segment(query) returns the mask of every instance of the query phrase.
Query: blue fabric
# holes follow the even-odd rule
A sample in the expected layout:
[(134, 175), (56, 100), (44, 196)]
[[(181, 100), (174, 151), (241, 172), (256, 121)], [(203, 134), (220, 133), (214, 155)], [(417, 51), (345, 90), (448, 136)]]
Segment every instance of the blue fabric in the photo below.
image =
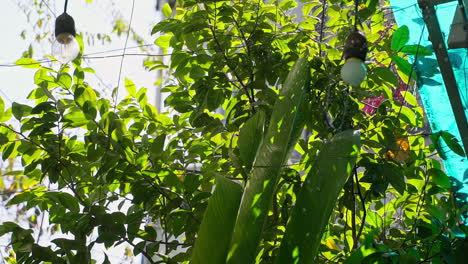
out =
[[(447, 131), (456, 136), (461, 144), (460, 136), (443, 81), (435, 55), (417, 58), (416, 68), (418, 75), (418, 83), (420, 95), (433, 132), (443, 131)], [(421, 11), (416, 0), (389, 0), (398, 26), (407, 25), (410, 30), (410, 44), (417, 44), (422, 33), (422, 40), (420, 44), (424, 46), (431, 46), (429, 39), (428, 32), (425, 26)], [(459, 192), (464, 193), (468, 193), (468, 160), (455, 154), (446, 145), (442, 145), (443, 161), (447, 175), (454, 178), (452, 184), (462, 183)], [(467, 49), (455, 49), (453, 50), (448, 50), (450, 59), (458, 85), (466, 114), (467, 114), (468, 98), (467, 87), (468, 78), (466, 68)], [(454, 15), (457, 1), (437, 6), (436, 10), (441, 29), (446, 40), (447, 40)], [(466, 200), (466, 196), (460, 196), (458, 197)], [(409, 59), (414, 61), (414, 56)], [(460, 188), (453, 188), (456, 190)]]

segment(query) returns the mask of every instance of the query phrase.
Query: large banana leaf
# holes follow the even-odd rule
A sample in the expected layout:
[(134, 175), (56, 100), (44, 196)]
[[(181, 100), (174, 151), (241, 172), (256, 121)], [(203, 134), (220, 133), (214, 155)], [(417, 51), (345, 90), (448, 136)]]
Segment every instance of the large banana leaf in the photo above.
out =
[(337, 134), (328, 142), (324, 145), (317, 158), (311, 170), (307, 176), (297, 199), (285, 231), (276, 263), (280, 264), (287, 263), (313, 263), (319, 247), (324, 229), (329, 219), (331, 213), (334, 207), (338, 196), (349, 176), (356, 162), (360, 147), (360, 131), (348, 130)]
[(210, 198), (198, 233), (198, 237), (195, 243), (192, 255), (192, 264), (217, 264), (224, 263), (226, 258), (227, 252), (240, 202), (242, 195), (242, 186), (223, 177), (217, 177), (217, 181), (216, 188), (213, 194)]
[(256, 252), (260, 241), (263, 228), (272, 200), (281, 170), (287, 161), (292, 149), (296, 142), (304, 126), (307, 96), (310, 74), (307, 55), (297, 61), (287, 78), (273, 109), (268, 129), (258, 149), (251, 175), (243, 195), (226, 263), (241, 264), (249, 264), (254, 262)]

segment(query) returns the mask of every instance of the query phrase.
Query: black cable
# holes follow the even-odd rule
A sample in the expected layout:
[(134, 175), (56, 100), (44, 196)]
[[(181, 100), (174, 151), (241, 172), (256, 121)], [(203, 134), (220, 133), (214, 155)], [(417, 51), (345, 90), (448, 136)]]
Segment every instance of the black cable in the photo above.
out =
[(358, 16), (359, 0), (355, 0), (355, 14), (354, 27), (356, 32), (358, 29), (357, 27), (358, 23), (358, 18), (359, 20)]
[(67, 11), (68, 0), (65, 0), (64, 9), (64, 13), (68, 12)]

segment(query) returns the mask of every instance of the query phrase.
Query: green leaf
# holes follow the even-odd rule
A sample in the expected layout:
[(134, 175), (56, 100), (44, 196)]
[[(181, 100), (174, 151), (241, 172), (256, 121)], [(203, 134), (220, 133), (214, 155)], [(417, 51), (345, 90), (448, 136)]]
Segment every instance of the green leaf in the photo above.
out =
[(165, 17), (170, 18), (172, 15), (172, 9), (168, 3), (165, 3), (162, 8), (162, 12)]
[(18, 229), (23, 229), (15, 223), (13, 222), (2, 222), (4, 223), (0, 224), (0, 236), (2, 236), (8, 233), (13, 232)]
[(376, 249), (372, 247), (370, 247), (366, 245), (361, 245), (358, 249), (353, 252), (350, 257), (348, 257), (344, 263), (345, 264), (355, 264), (362, 263), (362, 261), (365, 257), (370, 255), (377, 251), (376, 250)]
[(446, 131), (440, 131), (439, 133), (449, 148), (455, 153), (460, 156), (465, 157), (465, 153), (462, 147), (459, 143), (458, 139), (453, 135), (450, 133)]
[(7, 206), (9, 206), (22, 203), (25, 202), (27, 202), (36, 198), (36, 195), (31, 192), (23, 192), (16, 194), (13, 198), (8, 201)]
[(111, 262), (110, 262), (108, 257), (106, 253), (103, 254), (105, 254), (105, 258), (102, 264), (111, 264)]
[(89, 122), (86, 118), (85, 114), (83, 112), (79, 111), (72, 111), (64, 116), (64, 121), (73, 127), (80, 127), (85, 125), (89, 123)]
[(78, 105), (82, 107), (85, 106), (85, 103), (88, 102), (93, 105), (96, 103), (97, 97), (96, 93), (95, 92), (91, 87), (85, 86), (80, 86), (75, 89), (74, 96), (74, 98)]
[(134, 83), (130, 79), (126, 78), (125, 81), (125, 87), (130, 96), (135, 98), (136, 96), (136, 87)]
[(0, 122), (5, 122), (9, 120), (10, 120), (10, 119), (12, 115), (12, 109), (10, 108), (8, 109), (6, 110), (8, 111), (0, 112)]
[(238, 215), (226, 263), (236, 264), (241, 263), (253, 263), (255, 259), (257, 248), (260, 242), (263, 228), (273, 197), (281, 170), (288, 158), (304, 127), (307, 96), (310, 74), (308, 62), (308, 56), (304, 55), (297, 61), (288, 75), (278, 98), (274, 105), (268, 129), (263, 140), (258, 149), (250, 179), (245, 189)]
[(407, 102), (411, 105), (414, 106), (418, 106), (418, 103), (416, 99), (413, 94), (407, 91), (400, 91), (401, 94), (405, 100)]
[(196, 264), (211, 264), (224, 263), (228, 249), (229, 244), (234, 226), (237, 213), (242, 195), (242, 189), (240, 185), (220, 176), (216, 177), (216, 188), (213, 194), (209, 199), (208, 206), (204, 214), (204, 217), (199, 230), (197, 239), (194, 246), (191, 263)]
[(41, 63), (37, 61), (30, 58), (21, 58), (15, 62), (15, 64), (21, 66), (25, 68), (34, 68), (36, 69), (41, 68)]
[(392, 38), (391, 47), (394, 51), (400, 51), (401, 48), (406, 45), (406, 44), (409, 40), (409, 28), (405, 25), (403, 25), (396, 30)]
[(164, 151), (164, 147), (166, 136), (167, 135), (163, 134), (156, 137), (151, 144), (151, 149), (150, 147), (151, 154), (153, 158), (157, 158), (161, 156), (163, 151)]
[(402, 52), (409, 55), (425, 56), (429, 56), (433, 54), (433, 51), (430, 49), (426, 47), (420, 45), (414, 44), (416, 45), (406, 45), (401, 48), (400, 52)]
[(243, 163), (246, 167), (248, 171), (250, 171), (256, 155), (259, 146), (263, 136), (264, 125), (265, 121), (265, 114), (261, 111), (260, 111), (250, 118), (240, 130), (238, 142), (240, 157)]
[(427, 172), (430, 177), (432, 177), (432, 182), (437, 185), (444, 188), (450, 188), (451, 186), (450, 181), (448, 177), (442, 170), (436, 168), (432, 168), (427, 171)]
[(386, 67), (377, 67), (373, 69), (373, 70), (377, 76), (381, 78), (383, 80), (392, 84), (393, 86), (398, 87), (399, 85), (399, 83), (395, 73), (394, 73)]
[(63, 192), (58, 194), (58, 198), (60, 202), (64, 207), (68, 209), (72, 212), (77, 213), (80, 211), (79, 203), (77, 198), (67, 193), (63, 193)]
[(329, 222), (329, 218), (334, 207), (337, 199), (355, 164), (360, 150), (360, 132), (356, 130), (347, 130), (337, 134), (328, 142), (323, 147), (319, 153), (316, 161), (307, 176), (299, 194), (286, 227), (285, 233), (281, 243), (276, 263), (313, 263), (318, 251), (321, 241), (322, 235), (326, 227)]
[(12, 141), (14, 142), (10, 142), (4, 145), (3, 149), (1, 150), (2, 154), (2, 159), (5, 160), (6, 160), (11, 157), (16, 157), (17, 155), (17, 153), (18, 141)]
[(32, 246), (32, 257), (38, 260), (42, 260), (41, 261), (53, 263), (54, 262), (61, 262), (61, 260), (54, 252), (50, 247), (44, 247), (34, 244)]
[(393, 187), (394, 188), (402, 195), (403, 195), (406, 189), (406, 185), (404, 176), (401, 169), (392, 165), (388, 164), (384, 164), (380, 169), (380, 170), (383, 175)]
[(408, 124), (415, 126), (417, 125), (417, 121), (416, 119), (417, 117), (413, 110), (405, 106), (401, 106), (399, 110), (400, 112), (400, 116), (399, 116), (401, 120)]
[(40, 83), (40, 89), (42, 90), (43, 94), (47, 95), (46, 96), (54, 101), (56, 100), (55, 98), (49, 90), (48, 87), (49, 86), (47, 81), (44, 81)]
[(15, 117), (17, 120), (21, 120), (22, 118), (23, 117), (28, 115), (31, 113), (32, 109), (33, 108), (28, 105), (25, 105), (14, 102), (13, 101), (12, 108), (12, 112)]
[(72, 83), (72, 77), (67, 73), (60, 73), (58, 76), (56, 81), (57, 83), (58, 84), (65, 89), (69, 89), (71, 87)]
[(398, 56), (392, 56), (392, 58), (396, 65), (399, 70), (407, 76), (409, 77), (411, 74), (410, 80), (416, 80), (416, 73), (414, 70), (412, 65), (406, 60), (405, 59)]
[(4, 102), (1, 96), (0, 97), (0, 114), (4, 112), (5, 106)]
[(171, 35), (162, 35), (155, 40), (155, 44), (162, 48), (169, 48), (170, 46), (170, 42), (173, 36)]

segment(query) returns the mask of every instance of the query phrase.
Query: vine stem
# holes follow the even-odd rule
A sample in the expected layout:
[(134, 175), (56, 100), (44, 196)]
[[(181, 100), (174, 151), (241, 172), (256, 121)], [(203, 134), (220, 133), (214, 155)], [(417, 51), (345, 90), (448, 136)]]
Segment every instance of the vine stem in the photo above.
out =
[(357, 167), (355, 165), (354, 170), (354, 175), (356, 183), (357, 193), (361, 201), (361, 204), (363, 208), (363, 215), (361, 219), (361, 225), (357, 234), (357, 238), (359, 238), (361, 236), (364, 227), (367, 214), (365, 204), (365, 197), (363, 197), (360, 187), (357, 171)]

